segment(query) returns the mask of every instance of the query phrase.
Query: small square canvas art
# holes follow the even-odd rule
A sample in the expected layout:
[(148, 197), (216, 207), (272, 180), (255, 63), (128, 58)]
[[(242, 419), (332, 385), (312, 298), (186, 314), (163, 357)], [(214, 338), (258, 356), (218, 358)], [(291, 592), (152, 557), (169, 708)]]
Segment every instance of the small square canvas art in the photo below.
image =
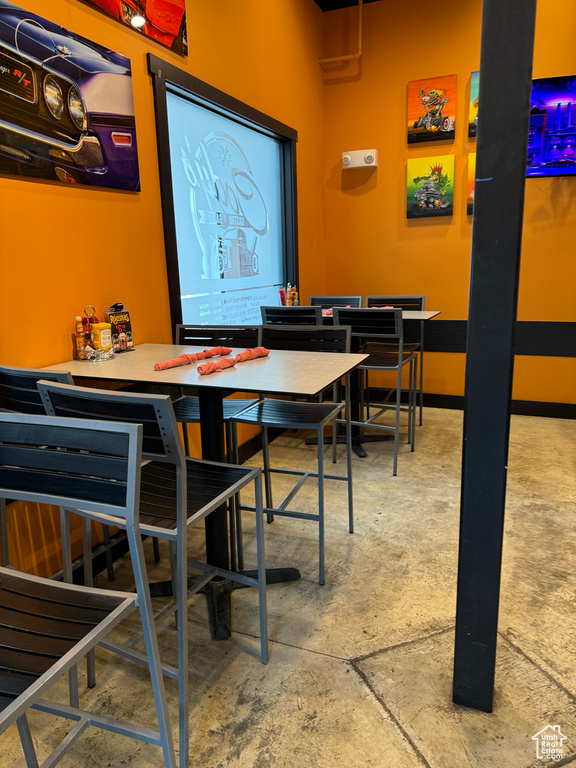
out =
[(530, 101), (530, 118), (528, 140), (527, 166), (526, 177), (576, 175), (576, 75), (533, 80)]
[(476, 153), (470, 153), (468, 157), (467, 193), (467, 214), (472, 216), (473, 212), (474, 200), (475, 179), (476, 157)]
[(470, 86), (469, 114), (468, 123), (468, 134), (469, 138), (475, 138), (477, 134), (478, 118), (479, 88), (479, 71), (475, 71), (471, 73)]
[(449, 216), (453, 214), (454, 180), (454, 155), (408, 159), (407, 166), (407, 218), (415, 218)]
[(408, 143), (415, 143), (442, 140), (454, 140), (456, 107), (457, 75), (450, 75), (413, 81), (408, 83), (407, 137)]

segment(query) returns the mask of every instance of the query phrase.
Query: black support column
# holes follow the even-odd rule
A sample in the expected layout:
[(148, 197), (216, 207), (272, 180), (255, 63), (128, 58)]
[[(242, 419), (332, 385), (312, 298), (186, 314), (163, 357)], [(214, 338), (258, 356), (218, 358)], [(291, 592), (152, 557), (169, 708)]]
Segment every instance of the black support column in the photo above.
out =
[(478, 132), (466, 370), (460, 536), (453, 691), (453, 702), (487, 712), (492, 710), (500, 582), (513, 364), (513, 347), (516, 316), (534, 36), (536, 0), (483, 0)]

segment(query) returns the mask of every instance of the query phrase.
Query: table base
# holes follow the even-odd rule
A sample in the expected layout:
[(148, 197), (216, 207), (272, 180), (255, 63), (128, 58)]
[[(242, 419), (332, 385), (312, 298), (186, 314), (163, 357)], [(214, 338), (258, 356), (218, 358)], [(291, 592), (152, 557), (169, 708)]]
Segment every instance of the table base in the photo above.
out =
[[(225, 640), (231, 638), (231, 594), (234, 589), (245, 588), (249, 585), (236, 584), (230, 580), (217, 577), (208, 582), (199, 592), (207, 595), (211, 636), (213, 640)], [(302, 577), (297, 568), (286, 567), (282, 568), (266, 569), (266, 583), (270, 584), (297, 581)], [(173, 595), (172, 580), (150, 583), (150, 593), (152, 597), (165, 597)], [(250, 577), (257, 578), (257, 570), (246, 570), (241, 572)], [(196, 582), (196, 577), (188, 577), (188, 589)]]
[[(363, 448), (361, 443), (370, 442), (376, 442), (393, 440), (395, 436), (387, 434), (381, 434), (377, 435), (366, 435), (362, 437), (356, 436), (352, 438), (352, 451), (360, 458), (366, 458), (367, 454)], [(312, 437), (306, 439), (306, 445), (317, 445), (317, 439)], [(346, 437), (342, 435), (336, 438), (337, 444), (346, 444)], [(332, 445), (332, 436), (324, 436), (324, 445)]]

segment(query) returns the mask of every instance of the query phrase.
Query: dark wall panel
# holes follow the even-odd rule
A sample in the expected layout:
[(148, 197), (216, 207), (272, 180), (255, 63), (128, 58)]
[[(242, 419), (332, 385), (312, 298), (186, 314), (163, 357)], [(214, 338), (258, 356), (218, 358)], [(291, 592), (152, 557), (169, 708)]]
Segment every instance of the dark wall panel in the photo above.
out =
[[(516, 355), (572, 357), (576, 357), (576, 322), (548, 322), (518, 321), (516, 325), (516, 336), (514, 352)], [(445, 320), (436, 319), (425, 323), (425, 351), (439, 352), (462, 353), (466, 352), (466, 343), (467, 321), (461, 320)], [(405, 333), (407, 338), (414, 335), (408, 326)]]

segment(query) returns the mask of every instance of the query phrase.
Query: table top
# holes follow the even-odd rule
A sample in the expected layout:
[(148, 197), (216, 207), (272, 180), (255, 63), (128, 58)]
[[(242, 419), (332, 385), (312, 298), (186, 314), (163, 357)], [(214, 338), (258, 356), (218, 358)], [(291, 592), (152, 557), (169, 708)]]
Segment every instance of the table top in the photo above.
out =
[(404, 310), (402, 313), (403, 320), (428, 320), (433, 318), (440, 314), (440, 311), (428, 310)]
[[(402, 320), (421, 320), (419, 321), (429, 320), (435, 317), (441, 313), (441, 311), (431, 310), (402, 310)], [(324, 320), (332, 318), (332, 315), (323, 315)], [(367, 309), (363, 307), (357, 309)]]
[[(202, 351), (203, 347), (195, 346), (156, 344), (142, 344), (136, 346), (134, 351), (117, 354), (111, 360), (99, 362), (75, 360), (46, 367), (47, 371), (69, 371), (73, 377), (115, 381), (140, 382), (203, 388), (207, 387), (237, 391), (274, 394), (315, 395), (363, 362), (368, 355), (356, 354), (272, 350), (269, 356), (245, 362), (219, 372), (203, 375), (197, 374), (197, 363), (159, 371), (154, 370), (154, 363), (174, 358), (184, 352), (191, 353)], [(244, 350), (239, 348), (232, 351), (232, 356)]]

